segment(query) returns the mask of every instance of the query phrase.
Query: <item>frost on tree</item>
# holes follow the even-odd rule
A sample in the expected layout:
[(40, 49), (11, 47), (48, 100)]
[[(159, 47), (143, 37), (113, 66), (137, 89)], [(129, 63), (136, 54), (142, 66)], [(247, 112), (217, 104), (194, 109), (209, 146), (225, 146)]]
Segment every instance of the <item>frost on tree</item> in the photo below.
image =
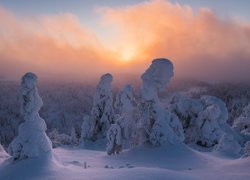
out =
[(197, 125), (196, 124), (197, 118), (198, 120), (199, 113), (203, 111), (203, 106), (201, 102), (197, 99), (190, 98), (186, 98), (179, 96), (173, 98), (173, 99), (171, 108), (179, 118), (180, 119), (183, 126), (185, 137), (185, 143), (191, 143), (196, 141), (197, 137), (197, 133), (199, 129)]
[(182, 141), (184, 139), (183, 130), (182, 126), (177, 117), (172, 115), (172, 113), (164, 109), (161, 104), (158, 97), (158, 92), (164, 89), (170, 80), (173, 76), (173, 66), (172, 62), (166, 59), (162, 58), (153, 60), (151, 65), (141, 77), (143, 83), (142, 87), (140, 91), (140, 103), (139, 107), (140, 115), (140, 121), (141, 139), (142, 143), (147, 143), (151, 144), (155, 146), (159, 146), (164, 144), (168, 142), (173, 144), (178, 141)]
[(198, 128), (197, 143), (203, 146), (209, 147), (214, 145), (218, 143), (223, 133), (223, 128), (225, 125), (228, 118), (228, 112), (225, 103), (221, 100), (215, 97), (211, 96), (203, 96), (201, 99), (204, 109), (199, 115), (198, 120), (196, 121)]
[[(84, 120), (83, 131), (83, 137), (87, 137), (86, 138), (94, 141), (100, 138), (105, 138), (110, 125), (114, 123), (113, 101), (112, 91), (111, 89), (111, 85), (113, 78), (111, 74), (106, 74), (101, 77), (101, 78), (99, 83), (96, 89), (96, 92), (94, 97), (93, 106), (92, 108), (90, 120)], [(85, 130), (89, 129), (89, 131)]]
[(108, 142), (106, 148), (107, 154), (110, 155), (115, 154), (119, 154), (122, 150), (122, 140), (121, 127), (117, 124), (112, 124), (107, 133), (107, 138)]
[(199, 99), (179, 97), (174, 99), (171, 106), (173, 110), (182, 122), (185, 134), (185, 143), (195, 143), (202, 146), (208, 147), (213, 146), (218, 143), (224, 131), (233, 131), (229, 127), (226, 122), (228, 118), (228, 112), (225, 103), (221, 100), (215, 97), (211, 96), (204, 96)]
[(43, 104), (42, 100), (38, 93), (37, 84), (37, 76), (32, 73), (27, 73), (22, 77), (21, 90), (21, 112), (23, 116), (25, 121), (19, 126), (18, 131), (18, 135), (12, 142), (9, 147), (10, 154), (12, 155), (14, 160), (20, 160), (25, 158), (36, 157), (46, 155), (51, 155), (52, 151), (52, 144), (50, 140), (47, 136), (45, 132), (47, 128), (45, 122), (39, 115), (39, 111)]
[(214, 148), (218, 151), (229, 154), (235, 155), (239, 155), (242, 149), (242, 148), (239, 143), (235, 140), (233, 135), (231, 134), (224, 133), (219, 141), (218, 145)]
[(242, 114), (234, 121), (233, 128), (243, 137), (245, 141), (250, 141), (250, 105), (246, 106), (243, 110)]
[(136, 106), (135, 100), (134, 93), (133, 89), (131, 85), (126, 85), (121, 91), (117, 93), (116, 100), (114, 105), (116, 112), (119, 116), (119, 122), (118, 122), (121, 127), (122, 131), (122, 135), (125, 140), (128, 141), (132, 139), (132, 136), (135, 130), (136, 124), (135, 110)]

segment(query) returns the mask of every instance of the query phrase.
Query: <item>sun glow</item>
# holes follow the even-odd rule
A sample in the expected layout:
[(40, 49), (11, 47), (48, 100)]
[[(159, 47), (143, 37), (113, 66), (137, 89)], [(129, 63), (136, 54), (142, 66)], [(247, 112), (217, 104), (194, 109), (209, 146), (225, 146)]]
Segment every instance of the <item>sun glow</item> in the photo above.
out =
[(120, 61), (124, 62), (128, 62), (132, 61), (132, 60), (135, 56), (136, 55), (136, 51), (135, 48), (134, 48), (131, 46), (127, 47), (126, 47), (122, 49), (119, 53)]

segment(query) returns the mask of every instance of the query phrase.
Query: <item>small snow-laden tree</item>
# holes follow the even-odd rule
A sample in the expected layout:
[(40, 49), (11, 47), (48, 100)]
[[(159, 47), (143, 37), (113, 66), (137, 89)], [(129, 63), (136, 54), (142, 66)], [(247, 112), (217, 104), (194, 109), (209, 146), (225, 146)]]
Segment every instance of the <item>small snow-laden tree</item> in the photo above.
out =
[(84, 143), (84, 141), (88, 141), (91, 140), (91, 139), (93, 136), (95, 126), (93, 125), (95, 125), (92, 120), (90, 116), (86, 114), (85, 114), (83, 118), (83, 122), (81, 128), (81, 143)]
[(224, 133), (221, 137), (221, 139), (219, 141), (218, 145), (215, 146), (215, 150), (225, 153), (235, 155), (240, 155), (241, 151), (242, 151), (242, 147), (241, 146), (238, 142), (239, 141), (235, 140), (233, 135), (231, 134)]
[(202, 103), (204, 107), (203, 111), (199, 113), (199, 116), (196, 122), (196, 126), (198, 127), (197, 132), (197, 136), (196, 143), (202, 146), (208, 147), (212, 146), (218, 143), (223, 133), (223, 128), (225, 125), (227, 121), (228, 117), (228, 112), (225, 103), (221, 100), (215, 97), (211, 96), (203, 96), (200, 100)]
[(196, 141), (198, 128), (196, 125), (196, 122), (199, 115), (199, 113), (203, 111), (203, 106), (201, 102), (197, 99), (191, 98), (178, 97), (180, 98), (175, 98), (175, 101), (172, 102), (171, 108), (173, 112), (177, 115), (181, 122), (183, 126), (185, 137), (185, 143), (192, 143)]
[[(106, 137), (106, 134), (110, 126), (110, 125), (114, 123), (114, 118), (113, 101), (113, 97), (112, 92), (111, 85), (113, 78), (111, 74), (104, 74), (101, 78), (99, 83), (96, 89), (96, 92), (94, 98), (93, 105), (91, 113), (91, 125), (90, 132), (87, 133), (87, 136), (91, 138), (90, 139), (94, 141), (100, 138), (102, 138)], [(86, 123), (85, 125), (87, 126), (90, 124)], [(88, 129), (86, 128), (88, 127), (84, 128), (82, 129)]]
[(21, 112), (24, 117), (25, 122), (21, 124), (18, 129), (18, 135), (12, 142), (9, 147), (9, 151), (12, 156), (14, 160), (20, 160), (26, 158), (34, 157), (38, 157), (46, 155), (52, 155), (52, 144), (50, 140), (47, 136), (45, 132), (47, 128), (45, 122), (39, 115), (39, 111), (43, 104), (42, 100), (38, 93), (37, 84), (37, 76), (32, 73), (27, 73), (22, 77), (21, 90)]
[(243, 107), (243, 111), (241, 115), (234, 121), (233, 128), (242, 136), (245, 141), (250, 141), (250, 104), (244, 108)]
[[(178, 120), (178, 118), (171, 118), (171, 113), (168, 113), (162, 106), (159, 100), (158, 96), (158, 92), (164, 89), (172, 77), (173, 75), (173, 66), (172, 62), (163, 58), (153, 60), (151, 65), (141, 77), (143, 83), (142, 87), (140, 91), (139, 104), (140, 118), (139, 122), (141, 133), (141, 137), (142, 143), (148, 143), (154, 146), (160, 146), (166, 143), (174, 143), (183, 139), (182, 137), (179, 138), (177, 134), (183, 134), (180, 132), (183, 131), (181, 123), (177, 123), (173, 122)], [(176, 130), (181, 131), (177, 133), (176, 134)], [(177, 124), (180, 127), (176, 128)]]
[(107, 154), (110, 155), (117, 154), (121, 153), (122, 149), (122, 138), (121, 127), (117, 124), (112, 124), (107, 132), (107, 138), (108, 142), (106, 148)]
[(131, 140), (131, 137), (135, 130), (136, 126), (136, 113), (135, 115), (136, 107), (136, 103), (133, 89), (131, 85), (126, 85), (121, 91), (117, 93), (115, 104), (115, 107), (116, 111), (120, 117), (115, 119), (119, 119), (119, 122), (118, 122), (121, 127), (122, 131), (122, 135), (126, 142), (127, 141)]
[(71, 132), (71, 144), (78, 145), (79, 145), (81, 136), (80, 133), (81, 132), (77, 129), (75, 128), (77, 127), (73, 127), (72, 131)]

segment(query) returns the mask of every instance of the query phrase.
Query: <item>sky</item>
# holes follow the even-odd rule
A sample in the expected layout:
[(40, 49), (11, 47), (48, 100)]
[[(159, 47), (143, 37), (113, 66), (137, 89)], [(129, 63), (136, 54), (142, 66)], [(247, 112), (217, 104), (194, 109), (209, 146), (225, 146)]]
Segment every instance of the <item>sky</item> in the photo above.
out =
[(250, 1), (246, 0), (209, 0), (148, 0), (125, 0), (121, 1), (113, 0), (55, 0), (51, 1), (47, 0), (42, 1), (24, 0), (20, 1), (12, 0), (0, 0), (0, 78), (11, 79), (19, 79), (26, 71), (31, 71), (37, 74), (42, 79), (64, 79), (72, 81), (79, 81), (98, 77), (103, 73), (139, 75), (149, 66), (152, 59), (162, 57), (170, 59), (174, 64), (176, 77), (195, 78), (195, 79), (217, 81), (226, 79), (233, 80), (249, 79), (250, 75), (250, 15), (249, 11)]

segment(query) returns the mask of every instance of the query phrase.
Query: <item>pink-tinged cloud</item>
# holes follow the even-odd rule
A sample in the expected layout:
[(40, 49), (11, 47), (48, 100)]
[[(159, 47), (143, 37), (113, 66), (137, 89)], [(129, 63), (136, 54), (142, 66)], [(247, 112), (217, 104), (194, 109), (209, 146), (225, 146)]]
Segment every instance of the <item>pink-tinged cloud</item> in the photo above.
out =
[(7, 78), (17, 78), (27, 71), (32, 71), (45, 78), (62, 79), (67, 78), (67, 80), (83, 80), (106, 72), (112, 70), (110, 67), (116, 66), (110, 58), (109, 59), (110, 53), (104, 49), (93, 33), (79, 23), (79, 20), (73, 14), (64, 14), (60, 15), (26, 18), (18, 18), (11, 12), (1, 7), (0, 12), (0, 69), (1, 75)]
[(130, 6), (119, 8), (99, 8), (98, 13), (103, 17), (100, 21), (100, 26), (106, 24), (106, 31), (110, 29), (113, 33), (108, 33), (106, 38), (99, 38), (96, 32), (86, 26), (81, 24), (78, 18), (73, 14), (62, 14), (50, 16), (28, 17), (18, 17), (8, 10), (0, 6), (0, 75), (10, 78), (15, 78), (19, 77), (27, 71), (32, 71), (43, 77), (58, 79), (77, 80), (83, 81), (90, 78), (107, 72), (116, 73), (142, 73), (150, 63), (151, 59), (158, 57), (165, 57), (170, 59), (175, 63), (175, 76), (181, 76), (213, 80), (250, 78), (250, 23), (232, 19), (223, 20), (218, 17), (209, 9), (203, 8), (195, 13), (190, 6), (182, 6), (178, 4), (173, 4), (167, 1), (159, 0), (155, 0)]
[(156, 0), (122, 8), (100, 8), (98, 12), (105, 13), (104, 21), (117, 27), (121, 34), (118, 42), (122, 42), (125, 46), (129, 44), (133, 45), (135, 52), (135, 59), (140, 61), (143, 65), (147, 59), (147, 64), (153, 57), (167, 57), (174, 61), (176, 75), (181, 76), (187, 76), (201, 79), (201, 78), (217, 80), (223, 79), (240, 78), (250, 77), (250, 23), (242, 22), (232, 19), (223, 20), (216, 16), (212, 11), (207, 8), (201, 8), (195, 13), (190, 6), (181, 6), (179, 3), (173, 4), (167, 1), (160, 0)]

